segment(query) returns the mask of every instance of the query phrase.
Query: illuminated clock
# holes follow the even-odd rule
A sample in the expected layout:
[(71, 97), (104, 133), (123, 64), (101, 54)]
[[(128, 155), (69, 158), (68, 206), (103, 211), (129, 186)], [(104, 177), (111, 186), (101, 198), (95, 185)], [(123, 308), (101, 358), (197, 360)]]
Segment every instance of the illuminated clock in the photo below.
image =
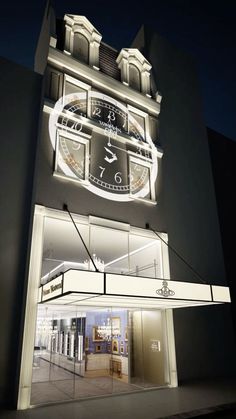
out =
[(79, 181), (87, 189), (105, 198), (118, 201), (129, 201), (136, 198), (155, 201), (155, 183), (157, 175), (157, 150), (144, 126), (144, 120), (138, 113), (136, 114), (123, 104), (110, 97), (98, 92), (91, 91), (89, 100), (90, 110), (89, 115), (86, 114), (87, 104), (85, 93), (81, 93), (68, 95), (57, 102), (50, 116), (49, 123), (49, 129), (51, 141), (56, 153), (56, 161), (55, 174)]

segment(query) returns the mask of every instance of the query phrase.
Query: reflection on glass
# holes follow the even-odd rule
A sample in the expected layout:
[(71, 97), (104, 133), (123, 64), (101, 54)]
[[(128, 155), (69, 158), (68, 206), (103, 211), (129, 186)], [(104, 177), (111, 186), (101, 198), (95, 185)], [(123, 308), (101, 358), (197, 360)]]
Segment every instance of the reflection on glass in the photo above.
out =
[[(64, 174), (66, 170), (67, 177), (71, 177), (80, 180), (85, 180), (85, 161), (86, 157), (85, 152), (85, 144), (79, 141), (75, 141), (64, 136), (60, 135), (59, 137), (59, 141), (57, 153), (58, 154), (57, 159), (57, 163), (55, 169), (56, 172), (60, 174)], [(66, 169), (62, 170), (61, 167), (65, 167)]]
[[(45, 283), (71, 268), (84, 270), (87, 269), (86, 261), (88, 257), (86, 250), (72, 222), (47, 217), (45, 218), (44, 233), (43, 255), (42, 266), (41, 283)], [(81, 223), (77, 225), (86, 245), (89, 246), (89, 226)]]
[(130, 164), (130, 186), (131, 194), (136, 194), (145, 187), (146, 191), (145, 199), (151, 199), (150, 178), (150, 168), (140, 163), (131, 161)]
[(162, 312), (157, 310), (128, 309), (100, 307), (47, 306), (42, 304), (38, 310), (38, 314), (33, 365), (31, 404), (39, 404), (56, 401), (103, 395), (114, 393), (130, 392), (149, 387), (162, 386), (168, 384), (165, 342), (165, 332)]
[(101, 260), (104, 266), (103, 270), (106, 272), (119, 273), (123, 274), (128, 273), (128, 232), (92, 225), (90, 227), (90, 251), (94, 258)]
[(129, 274), (136, 276), (140, 276), (154, 278), (162, 278), (162, 267), (161, 256), (160, 241), (136, 234), (130, 234), (129, 241), (129, 251), (130, 249), (129, 259), (130, 269)]
[(129, 133), (133, 136), (138, 140), (145, 141), (145, 118), (142, 116), (138, 114), (131, 111), (129, 111), (129, 115), (130, 114), (132, 118), (129, 119)]
[(67, 80), (66, 79), (65, 86), (65, 95), (70, 95), (75, 94), (75, 98), (73, 101), (73, 97), (70, 97), (70, 101), (68, 105), (65, 105), (65, 109), (73, 113), (74, 118), (78, 115), (86, 116), (87, 114), (87, 91), (79, 86)]
[[(163, 278), (161, 250), (161, 243), (153, 234), (149, 235), (145, 230), (138, 229), (127, 231), (82, 222), (77, 222), (78, 229), (83, 239), (96, 266), (100, 272), (147, 277), (152, 278)], [(94, 266), (72, 222), (53, 218), (45, 217), (43, 254), (41, 282), (45, 283), (66, 271), (70, 269), (95, 271)]]

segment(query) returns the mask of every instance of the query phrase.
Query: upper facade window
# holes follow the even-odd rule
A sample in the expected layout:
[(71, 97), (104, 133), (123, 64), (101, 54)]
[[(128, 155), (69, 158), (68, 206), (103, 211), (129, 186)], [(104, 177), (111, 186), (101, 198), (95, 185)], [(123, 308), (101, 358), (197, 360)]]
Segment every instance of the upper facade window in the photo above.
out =
[(101, 35), (88, 20), (85, 16), (71, 15), (65, 15), (64, 19), (65, 23), (65, 39), (64, 52), (85, 63), (88, 64), (96, 69), (99, 69), (99, 50), (100, 44), (102, 37)]
[(89, 42), (85, 35), (81, 34), (83, 33), (76, 32), (75, 31), (74, 36), (73, 55), (74, 57), (87, 64), (89, 63), (89, 46), (90, 48)]
[(151, 65), (141, 53), (138, 49), (129, 48), (129, 49), (123, 48), (118, 56), (116, 61), (121, 72), (121, 81), (132, 88), (145, 94), (146, 96), (150, 97), (150, 75)]
[(129, 63), (129, 86), (135, 89), (136, 90), (141, 91), (141, 75), (140, 71), (137, 66), (131, 63), (130, 65)]

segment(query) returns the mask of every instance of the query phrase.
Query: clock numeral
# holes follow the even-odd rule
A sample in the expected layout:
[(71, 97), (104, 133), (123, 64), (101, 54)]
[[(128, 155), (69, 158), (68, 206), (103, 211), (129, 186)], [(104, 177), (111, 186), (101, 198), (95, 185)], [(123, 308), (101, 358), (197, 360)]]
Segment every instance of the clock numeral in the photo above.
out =
[(119, 184), (122, 182), (121, 173), (122, 172), (117, 172), (114, 177), (115, 182)]
[(73, 129), (79, 132), (82, 130), (82, 124), (79, 122), (74, 122), (71, 127), (71, 129)]
[(96, 106), (93, 110), (92, 115), (95, 116), (101, 117), (101, 108), (97, 107)]
[(76, 151), (80, 149), (81, 148), (81, 144), (77, 142), (73, 141), (72, 145), (72, 149)]
[(99, 165), (99, 169), (101, 169), (100, 178), (104, 177), (103, 176), (103, 172), (104, 174), (105, 168), (100, 166)]
[(114, 121), (115, 121), (116, 117), (115, 116), (115, 112), (110, 110), (108, 114), (107, 118), (109, 122)]

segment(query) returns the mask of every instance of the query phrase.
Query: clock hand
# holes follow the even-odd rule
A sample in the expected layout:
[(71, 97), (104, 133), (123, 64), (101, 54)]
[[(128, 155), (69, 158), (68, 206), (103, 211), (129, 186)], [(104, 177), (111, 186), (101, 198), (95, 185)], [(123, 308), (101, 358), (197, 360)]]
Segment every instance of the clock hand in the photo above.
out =
[(111, 150), (106, 147), (103, 148), (106, 150), (110, 155), (111, 153), (111, 157), (105, 156), (104, 160), (105, 160), (109, 163), (111, 163), (116, 160), (117, 160), (117, 158), (116, 154), (111, 151)]
[[(109, 146), (113, 148), (117, 149), (126, 153), (130, 152), (129, 151), (129, 150), (116, 146), (110, 143), (111, 144), (106, 144)], [(153, 155), (153, 150), (151, 150), (143, 149), (144, 153), (146, 151), (152, 153)], [(136, 154), (141, 155), (141, 147), (138, 147), (139, 149), (138, 153), (137, 151)], [(143, 157), (145, 157), (144, 155)]]
[(124, 152), (127, 152), (127, 150), (114, 145), (110, 143), (106, 144), (110, 147), (111, 147), (115, 148)]

